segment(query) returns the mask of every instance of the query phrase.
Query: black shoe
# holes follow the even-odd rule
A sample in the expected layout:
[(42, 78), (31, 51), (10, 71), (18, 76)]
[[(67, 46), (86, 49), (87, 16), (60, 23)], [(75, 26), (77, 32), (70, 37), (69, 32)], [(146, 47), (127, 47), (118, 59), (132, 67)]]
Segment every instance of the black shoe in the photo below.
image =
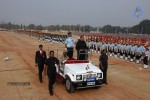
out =
[(50, 95), (53, 96), (53, 92), (51, 91), (50, 90)]
[(43, 83), (43, 80), (40, 80), (40, 83)]

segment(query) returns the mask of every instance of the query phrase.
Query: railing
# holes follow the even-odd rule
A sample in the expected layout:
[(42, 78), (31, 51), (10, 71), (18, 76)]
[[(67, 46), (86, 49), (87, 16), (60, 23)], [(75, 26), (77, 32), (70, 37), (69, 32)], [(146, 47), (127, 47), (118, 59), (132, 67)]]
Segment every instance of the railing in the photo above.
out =
[[(58, 59), (63, 55), (64, 49), (64, 48), (57, 49), (53, 49), (50, 47), (48, 47), (47, 52), (48, 55), (50, 51), (53, 50), (56, 55), (54, 56), (57, 57)], [(86, 59), (91, 59), (93, 54), (93, 53), (94, 52), (90, 51), (87, 53), (88, 57), (87, 55), (88, 58)], [(77, 58), (77, 50), (74, 50), (73, 57), (74, 58), (78, 59)], [(66, 52), (67, 52), (67, 51), (66, 50)]]
[(66, 64), (70, 64), (81, 63), (89, 63), (89, 61), (87, 60), (68, 60), (64, 63)]

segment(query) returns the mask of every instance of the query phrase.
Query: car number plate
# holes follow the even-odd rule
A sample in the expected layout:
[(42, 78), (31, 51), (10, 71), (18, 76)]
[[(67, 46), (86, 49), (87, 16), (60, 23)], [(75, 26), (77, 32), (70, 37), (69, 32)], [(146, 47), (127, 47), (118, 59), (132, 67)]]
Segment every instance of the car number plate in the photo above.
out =
[(95, 82), (87, 82), (87, 85), (95, 85)]
[(95, 77), (91, 77), (93, 78), (87, 78), (87, 80), (88, 82), (93, 81), (95, 81)]

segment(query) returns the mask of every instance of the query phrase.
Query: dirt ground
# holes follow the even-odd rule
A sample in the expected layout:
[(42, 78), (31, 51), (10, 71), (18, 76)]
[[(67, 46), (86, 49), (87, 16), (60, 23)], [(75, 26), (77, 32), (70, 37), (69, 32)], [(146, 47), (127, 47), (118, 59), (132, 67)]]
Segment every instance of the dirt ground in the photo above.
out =
[[(38, 40), (34, 37), (29, 37), (23, 34), (20, 34), (12, 32), (8, 32), (0, 31), (0, 100), (150, 100), (150, 68), (146, 69), (142, 69), (142, 65), (138, 65), (134, 63), (111, 57), (109, 57), (108, 81), (108, 85), (103, 85), (99, 88), (94, 88), (77, 90), (73, 93), (71, 94), (66, 91), (64, 84), (57, 82), (55, 83), (54, 88), (54, 96), (50, 96), (48, 92), (48, 81), (47, 76), (43, 76), (43, 79), (44, 83), (40, 83), (38, 79), (38, 71), (36, 67), (34, 65), (34, 61), (35, 51), (38, 50), (38, 46), (39, 44), (43, 44), (44, 45), (44, 49), (47, 53), (49, 49), (50, 50), (54, 49), (56, 53), (55, 52), (55, 56), (59, 56), (61, 55), (60, 51), (57, 55), (57, 50), (63, 50), (64, 46), (64, 45), (55, 43), (51, 44), (47, 42), (42, 43), (44, 42)], [(93, 53), (90, 57), (94, 64), (98, 66), (98, 62), (99, 54), (97, 54)], [(9, 85), (10, 82), (27, 82), (31, 85)], [(7, 57), (10, 59), (8, 61), (4, 61), (5, 60), (3, 59)]]

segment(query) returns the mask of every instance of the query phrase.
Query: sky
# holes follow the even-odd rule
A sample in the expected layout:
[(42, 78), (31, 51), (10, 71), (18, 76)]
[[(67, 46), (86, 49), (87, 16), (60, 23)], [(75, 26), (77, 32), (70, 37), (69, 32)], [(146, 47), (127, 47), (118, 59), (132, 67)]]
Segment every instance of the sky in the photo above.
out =
[[(150, 19), (150, 0), (0, 0), (0, 22), (10, 22), (16, 24), (20, 24), (27, 25), (31, 24), (48, 26), (49, 25), (58, 25), (56, 24), (63, 25), (78, 25), (76, 24), (84, 25), (99, 26), (101, 27), (105, 25), (122, 26), (132, 26), (137, 24), (144, 19)], [(137, 5), (141, 7), (144, 13), (141, 17), (137, 18), (133, 15), (133, 11), (136, 9)]]

